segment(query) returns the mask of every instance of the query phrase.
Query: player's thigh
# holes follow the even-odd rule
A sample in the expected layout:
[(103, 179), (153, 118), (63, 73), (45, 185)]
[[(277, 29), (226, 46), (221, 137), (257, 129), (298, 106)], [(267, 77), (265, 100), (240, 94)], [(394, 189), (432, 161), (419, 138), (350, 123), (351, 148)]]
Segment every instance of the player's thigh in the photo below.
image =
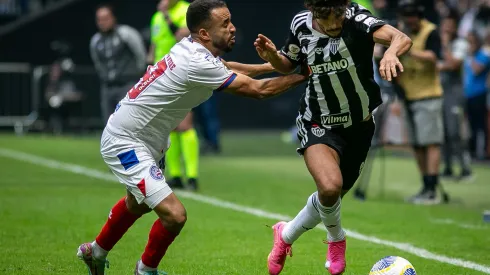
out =
[(132, 214), (139, 215), (143, 215), (147, 213), (151, 212), (151, 208), (145, 204), (139, 204), (137, 200), (133, 194), (128, 190), (127, 189), (126, 201), (126, 205), (128, 209)]
[(193, 128), (193, 111), (189, 112), (182, 122), (179, 124), (175, 130), (175, 131), (180, 132), (184, 132), (189, 130)]
[(442, 103), (442, 99), (432, 99), (428, 100), (424, 100), (412, 103), (411, 109), (412, 108), (415, 133), (417, 145), (424, 146), (439, 144), (442, 144), (444, 137), (444, 133)]
[(340, 158), (337, 151), (325, 144), (315, 144), (310, 146), (305, 150), (304, 155), (305, 163), (317, 186), (318, 192), (333, 193), (337, 193), (342, 187), (342, 177), (339, 166), (339, 160)]
[(374, 120), (371, 119), (356, 126), (349, 132), (348, 144), (341, 159), (340, 167), (343, 179), (343, 184), (342, 188), (344, 194), (352, 188), (359, 177), (361, 173), (371, 146), (375, 130)]
[(297, 149), (297, 152), (304, 157), (307, 168), (314, 179), (318, 189), (320, 192), (324, 191), (341, 189), (342, 183), (342, 179), (339, 166), (341, 154), (345, 143), (343, 141), (339, 136), (330, 130), (326, 129), (321, 126), (317, 125), (299, 119), (297, 120), (298, 132), (298, 137), (300, 141), (301, 147)]
[(102, 141), (102, 157), (119, 181), (126, 186), (126, 188), (132, 195), (138, 204), (146, 204), (151, 210), (173, 192), (166, 182), (162, 171), (157, 165), (153, 157), (146, 147), (137, 143), (133, 143), (112, 137), (107, 138), (103, 134)]

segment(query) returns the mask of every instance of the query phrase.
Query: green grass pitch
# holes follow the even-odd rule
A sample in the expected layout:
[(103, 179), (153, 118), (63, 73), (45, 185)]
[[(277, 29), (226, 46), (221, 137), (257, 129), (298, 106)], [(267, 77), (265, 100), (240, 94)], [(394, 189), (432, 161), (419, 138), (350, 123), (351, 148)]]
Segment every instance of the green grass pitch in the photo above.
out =
[[(203, 157), (200, 164), (201, 197), (183, 194), (181, 198), (188, 211), (188, 222), (182, 233), (170, 248), (160, 267), (171, 275), (267, 274), (266, 259), (272, 244), (272, 230), (268, 227), (277, 222), (266, 213), (294, 216), (303, 206), (315, 187), (300, 157), (296, 155), (294, 146), (281, 143), (277, 134), (224, 134), (224, 155)], [(126, 193), (124, 187), (120, 184), (81, 172), (77, 174), (57, 164), (69, 163), (98, 171), (104, 175), (109, 173), (99, 154), (99, 137), (48, 137), (37, 135), (18, 137), (0, 134), (0, 274), (87, 274), (85, 267), (76, 257), (76, 249), (80, 243), (93, 240), (105, 221), (113, 204)], [(385, 192), (381, 197), (377, 183), (379, 167), (376, 163), (366, 203), (354, 200), (350, 194), (344, 199), (342, 214), (344, 227), (369, 239), (365, 240), (348, 236), (347, 265), (346, 275), (367, 275), (372, 265), (379, 259), (388, 255), (399, 255), (411, 261), (419, 274), (435, 275), (490, 274), (490, 225), (482, 221), (482, 211), (490, 208), (490, 168), (481, 166), (474, 166), (478, 177), (474, 183), (446, 183), (445, 187), (458, 201), (449, 205), (431, 206), (414, 206), (403, 202), (403, 198), (419, 190), (419, 176), (413, 159), (388, 157)], [(144, 248), (150, 227), (157, 216), (149, 214), (138, 221), (108, 255), (111, 265), (106, 274), (131, 274)], [(293, 257), (289, 258), (282, 274), (328, 274), (324, 268), (326, 247), (322, 242), (327, 236), (323, 230), (312, 230), (301, 237), (293, 247)], [(26, 153), (43, 159), (8, 156), (5, 149)], [(428, 250), (434, 254), (414, 255), (411, 246)], [(249, 211), (251, 206), (264, 212)], [(387, 241), (395, 242), (395, 246), (386, 246)], [(381, 239), (381, 244), (373, 243), (374, 238)], [(210, 201), (210, 197), (220, 200)]]

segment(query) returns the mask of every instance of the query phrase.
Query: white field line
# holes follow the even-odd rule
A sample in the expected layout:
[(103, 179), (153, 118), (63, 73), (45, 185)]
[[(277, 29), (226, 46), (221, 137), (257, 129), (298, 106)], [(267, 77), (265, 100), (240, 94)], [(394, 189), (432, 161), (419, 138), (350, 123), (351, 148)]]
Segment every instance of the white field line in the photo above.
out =
[[(377, 244), (394, 248), (414, 255), (423, 258), (464, 268), (475, 270), (486, 274), (490, 274), (490, 267), (462, 259), (449, 257), (431, 252), (425, 249), (416, 247), (408, 243), (402, 243), (385, 240), (372, 236), (365, 235), (351, 230), (346, 230), (347, 235), (351, 238)], [(88, 177), (114, 182), (119, 182), (112, 174), (101, 172), (97, 170), (73, 164), (58, 161), (18, 151), (0, 148), (0, 156), (54, 169), (70, 172)], [(292, 217), (266, 211), (261, 209), (244, 206), (218, 199), (185, 191), (181, 191), (177, 194), (182, 197), (218, 207), (248, 214), (259, 217), (277, 220), (291, 220)], [(325, 231), (324, 226), (317, 226), (317, 228)]]
[(451, 219), (440, 219), (434, 218), (429, 220), (431, 223), (440, 224), (452, 225), (466, 229), (479, 230), (483, 230), (490, 229), (490, 227), (476, 225), (464, 223)]

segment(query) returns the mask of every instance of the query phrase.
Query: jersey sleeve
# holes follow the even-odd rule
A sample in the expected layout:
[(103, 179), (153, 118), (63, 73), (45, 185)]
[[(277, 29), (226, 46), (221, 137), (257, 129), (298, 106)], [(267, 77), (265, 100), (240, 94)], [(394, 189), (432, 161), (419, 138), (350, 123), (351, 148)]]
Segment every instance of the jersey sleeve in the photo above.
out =
[(374, 32), (383, 26), (387, 23), (385, 21), (375, 16), (367, 9), (357, 4), (353, 4), (347, 12), (347, 19), (350, 20), (354, 29), (359, 32), (366, 35), (372, 39)]
[(305, 58), (304, 54), (301, 50), (301, 45), (295, 30), (298, 26), (302, 24), (302, 21), (298, 20), (296, 16), (293, 20), (285, 43), (281, 50), (281, 54), (283, 55), (295, 65), (302, 63)]
[(214, 91), (221, 91), (227, 88), (233, 81), (237, 75), (226, 67), (221, 61), (220, 59), (209, 55), (205, 56), (198, 55), (194, 57), (192, 62), (190, 63), (188, 75), (189, 81), (192, 86), (199, 86), (208, 88)]

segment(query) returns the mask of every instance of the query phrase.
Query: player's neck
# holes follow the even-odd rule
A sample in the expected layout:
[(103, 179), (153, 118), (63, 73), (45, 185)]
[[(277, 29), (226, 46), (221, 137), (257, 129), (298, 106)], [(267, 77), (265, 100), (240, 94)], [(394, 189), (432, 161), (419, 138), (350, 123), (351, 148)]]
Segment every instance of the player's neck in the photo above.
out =
[(197, 37), (192, 37), (193, 41), (200, 44), (204, 47), (215, 57), (217, 57), (221, 55), (222, 53), (222, 51), (217, 48), (213, 46), (211, 42), (205, 42), (200, 39)]

